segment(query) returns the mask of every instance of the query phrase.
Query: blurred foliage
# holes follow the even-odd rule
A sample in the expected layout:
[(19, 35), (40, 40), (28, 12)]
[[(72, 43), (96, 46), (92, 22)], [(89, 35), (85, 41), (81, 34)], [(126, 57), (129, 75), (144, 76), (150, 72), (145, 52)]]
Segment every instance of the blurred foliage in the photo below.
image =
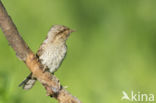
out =
[[(48, 31), (53, 24), (63, 24), (77, 31), (72, 34), (67, 42), (68, 48), (68, 52), (66, 58), (60, 68), (56, 73), (62, 84), (68, 86), (68, 90), (74, 95), (78, 97), (84, 103), (121, 103), (122, 91), (140, 91), (144, 93), (151, 93), (156, 94), (156, 80), (155, 82), (156, 74), (156, 25), (156, 0), (95, 0), (21, 0), (2, 0), (9, 14), (12, 18), (22, 36), (35, 53), (45, 38)], [(57, 103), (57, 101), (46, 96), (46, 93), (43, 87), (38, 83), (29, 91), (25, 91), (18, 87), (18, 84), (30, 73), (24, 63), (20, 61), (16, 58), (15, 53), (8, 45), (9, 44), (0, 30), (0, 103)]]

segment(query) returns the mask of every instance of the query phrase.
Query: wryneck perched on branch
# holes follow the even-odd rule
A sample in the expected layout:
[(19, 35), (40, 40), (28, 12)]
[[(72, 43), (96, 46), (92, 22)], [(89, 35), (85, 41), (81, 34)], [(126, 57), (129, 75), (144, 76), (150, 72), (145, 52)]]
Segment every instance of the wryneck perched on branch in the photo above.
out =
[[(46, 40), (44, 40), (39, 49), (36, 55), (37, 55), (38, 58), (41, 63), (44, 66), (45, 70), (43, 71), (49, 71), (47, 72), (53, 73), (59, 68), (62, 62), (65, 57), (67, 50), (66, 40), (67, 40), (71, 32), (72, 34), (73, 30), (70, 29), (65, 26), (59, 25), (56, 25), (52, 26), (52, 27), (48, 33)], [(32, 73), (18, 86), (23, 86), (23, 89), (29, 90), (28, 89), (32, 88), (36, 81), (36, 80), (37, 79), (32, 77)]]

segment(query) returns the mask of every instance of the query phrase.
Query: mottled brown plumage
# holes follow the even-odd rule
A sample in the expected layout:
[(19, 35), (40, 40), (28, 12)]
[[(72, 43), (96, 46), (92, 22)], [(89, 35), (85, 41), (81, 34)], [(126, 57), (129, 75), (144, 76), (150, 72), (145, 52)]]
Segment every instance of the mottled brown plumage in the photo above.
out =
[[(67, 39), (70, 33), (73, 32), (72, 30), (64, 26), (60, 25), (54, 25), (50, 30), (48, 33), (46, 40), (44, 40), (44, 41), (41, 45), (37, 53), (38, 54), (36, 54), (39, 59), (39, 60), (44, 67), (48, 72), (54, 73), (60, 66), (66, 54), (67, 49), (66, 42)], [(34, 84), (36, 80), (35, 78), (32, 78), (32, 74), (31, 74), (19, 85), (21, 86), (22, 84), (24, 89), (28, 89), (32, 88), (32, 87)]]

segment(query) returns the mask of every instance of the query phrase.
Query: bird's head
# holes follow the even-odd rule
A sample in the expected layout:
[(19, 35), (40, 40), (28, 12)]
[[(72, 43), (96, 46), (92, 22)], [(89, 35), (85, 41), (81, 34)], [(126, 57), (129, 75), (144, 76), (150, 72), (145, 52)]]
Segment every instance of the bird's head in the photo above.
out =
[(62, 43), (66, 41), (70, 34), (70, 33), (74, 32), (74, 31), (67, 27), (62, 25), (56, 25), (52, 26), (52, 27), (48, 33), (48, 36), (47, 40), (48, 38), (51, 42), (56, 43)]

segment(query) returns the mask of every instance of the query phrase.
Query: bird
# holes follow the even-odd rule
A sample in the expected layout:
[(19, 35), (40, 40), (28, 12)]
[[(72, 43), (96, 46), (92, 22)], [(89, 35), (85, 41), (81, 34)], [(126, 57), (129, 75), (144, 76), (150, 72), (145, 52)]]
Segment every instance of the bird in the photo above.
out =
[[(65, 57), (67, 52), (67, 48), (66, 41), (72, 32), (74, 32), (74, 30), (72, 30), (69, 28), (65, 26), (61, 25), (53, 25), (49, 31), (46, 38), (40, 46), (36, 54), (36, 56), (39, 60), (42, 65), (43, 65), (44, 71), (47, 71), (51, 73), (52, 74), (57, 71)], [(32, 73), (30, 73), (26, 78), (19, 86), (21, 86), (24, 88), (22, 89), (28, 90), (32, 88), (35, 83), (37, 79), (33, 77), (32, 78)]]

